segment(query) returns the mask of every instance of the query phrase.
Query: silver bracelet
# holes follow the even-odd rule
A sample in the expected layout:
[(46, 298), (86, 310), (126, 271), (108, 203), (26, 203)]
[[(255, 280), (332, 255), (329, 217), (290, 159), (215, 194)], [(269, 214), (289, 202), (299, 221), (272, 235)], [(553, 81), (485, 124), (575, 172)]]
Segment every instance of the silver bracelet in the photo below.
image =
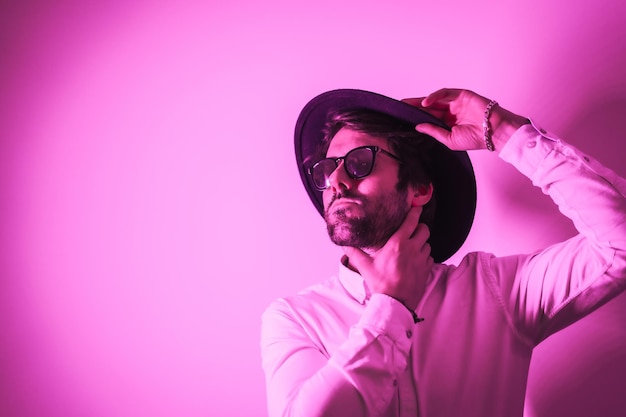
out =
[(496, 100), (491, 100), (488, 104), (485, 110), (483, 123), (484, 139), (487, 149), (492, 152), (495, 150), (491, 135), (492, 134), (491, 127), (489, 122), (489, 118), (492, 108), (498, 104)]

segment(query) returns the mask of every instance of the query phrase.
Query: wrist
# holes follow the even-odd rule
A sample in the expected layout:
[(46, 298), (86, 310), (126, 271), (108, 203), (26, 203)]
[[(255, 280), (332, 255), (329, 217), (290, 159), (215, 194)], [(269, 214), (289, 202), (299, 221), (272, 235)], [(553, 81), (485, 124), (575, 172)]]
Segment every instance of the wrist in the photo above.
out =
[(397, 298), (393, 297), (394, 298), (399, 302), (409, 311), (412, 316), (414, 323), (418, 323), (425, 320), (422, 318), (418, 317), (417, 313), (416, 313), (414, 308), (409, 307), (406, 303), (401, 300)]
[(492, 139), (496, 150), (501, 150), (517, 130), (524, 125), (530, 123), (529, 119), (518, 115), (503, 108), (498, 105), (493, 111), (489, 120), (492, 127)]

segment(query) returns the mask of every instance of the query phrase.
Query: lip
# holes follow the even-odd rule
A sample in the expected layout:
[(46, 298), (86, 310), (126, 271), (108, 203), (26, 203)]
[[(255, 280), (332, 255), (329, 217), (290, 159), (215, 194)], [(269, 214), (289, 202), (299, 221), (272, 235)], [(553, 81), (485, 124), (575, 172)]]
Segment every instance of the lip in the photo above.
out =
[(348, 199), (344, 198), (340, 198), (340, 199), (335, 200), (330, 204), (329, 209), (337, 209), (341, 207), (342, 206), (356, 205), (360, 205), (360, 202), (356, 200)]
[(361, 203), (357, 200), (343, 197), (343, 198), (336, 199), (331, 205), (344, 203), (347, 204), (359, 204)]

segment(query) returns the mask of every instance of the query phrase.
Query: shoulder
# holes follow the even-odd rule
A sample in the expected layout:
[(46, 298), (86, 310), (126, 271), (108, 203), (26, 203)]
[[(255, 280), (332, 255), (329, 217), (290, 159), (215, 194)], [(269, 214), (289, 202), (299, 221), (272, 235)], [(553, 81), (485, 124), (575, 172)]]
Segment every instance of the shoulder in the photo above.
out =
[(433, 272), (435, 276), (443, 277), (449, 280), (464, 277), (468, 277), (474, 275), (479, 271), (488, 266), (495, 257), (492, 253), (476, 251), (474, 252), (470, 252), (464, 255), (457, 264), (435, 264), (433, 268)]
[(515, 278), (516, 272), (519, 268), (527, 259), (530, 255), (513, 255), (500, 257), (488, 252), (475, 251), (468, 253), (459, 261), (457, 265), (439, 264), (433, 268), (435, 285), (448, 288), (473, 287), (488, 286), (492, 292), (494, 290), (501, 292), (497, 288), (504, 284), (502, 281), (507, 281)]

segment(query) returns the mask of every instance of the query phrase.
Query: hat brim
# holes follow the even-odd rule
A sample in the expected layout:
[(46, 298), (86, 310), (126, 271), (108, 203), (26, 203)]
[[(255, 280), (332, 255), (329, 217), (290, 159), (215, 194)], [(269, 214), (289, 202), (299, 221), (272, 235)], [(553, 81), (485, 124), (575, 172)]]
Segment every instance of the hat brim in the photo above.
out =
[[(476, 206), (476, 185), (474, 172), (468, 154), (463, 151), (453, 151), (434, 139), (431, 150), (433, 165), (432, 180), (437, 202), (434, 223), (430, 232), (431, 255), (436, 263), (443, 262), (458, 251), (469, 233), (474, 218)], [(341, 89), (326, 92), (312, 99), (302, 110), (297, 121), (295, 131), (295, 145), (296, 159), (301, 179), (312, 202), (322, 216), (324, 215), (322, 192), (316, 189), (307, 171), (309, 166), (304, 163), (318, 151), (324, 137), (323, 131), (328, 113), (332, 111), (355, 109), (362, 109), (380, 112), (412, 125), (423, 123), (429, 123), (448, 129), (445, 123), (422, 110), (403, 102), (373, 92), (351, 89)]]

